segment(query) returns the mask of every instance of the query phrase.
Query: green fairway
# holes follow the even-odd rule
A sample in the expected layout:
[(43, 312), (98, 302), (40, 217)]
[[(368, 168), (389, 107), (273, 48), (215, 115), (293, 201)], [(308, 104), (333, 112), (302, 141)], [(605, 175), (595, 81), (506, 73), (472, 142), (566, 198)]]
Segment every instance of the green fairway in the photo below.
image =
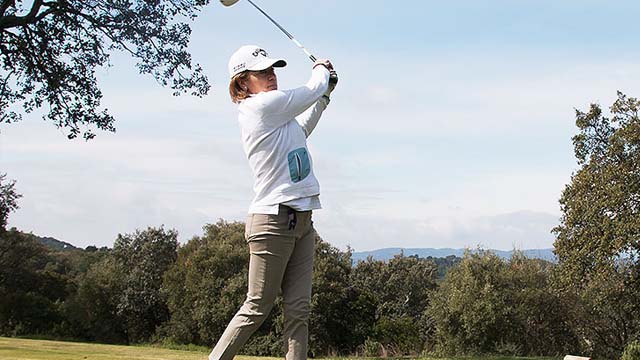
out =
[[(0, 359), (5, 360), (206, 360), (208, 353), (203, 351), (195, 351), (173, 350), (154, 347), (109, 345), (84, 343), (25, 339), (0, 337)], [(481, 358), (457, 358), (455, 359), (476, 360), (551, 360), (554, 358), (483, 357)], [(236, 360), (270, 360), (279, 358), (236, 356)]]
[(203, 352), (174, 350), (151, 347), (125, 346), (69, 342), (6, 338), (0, 337), (0, 359), (7, 360), (162, 360), (205, 360), (208, 354)]

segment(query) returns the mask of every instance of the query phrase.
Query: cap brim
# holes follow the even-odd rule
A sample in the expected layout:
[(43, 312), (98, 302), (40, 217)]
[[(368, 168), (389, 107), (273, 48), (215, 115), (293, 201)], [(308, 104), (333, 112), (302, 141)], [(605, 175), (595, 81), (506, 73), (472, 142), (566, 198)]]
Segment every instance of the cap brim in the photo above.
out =
[(285, 60), (283, 59), (275, 59), (267, 58), (260, 62), (247, 69), (247, 70), (252, 71), (258, 71), (266, 69), (273, 66), (274, 67), (285, 67), (287, 64)]

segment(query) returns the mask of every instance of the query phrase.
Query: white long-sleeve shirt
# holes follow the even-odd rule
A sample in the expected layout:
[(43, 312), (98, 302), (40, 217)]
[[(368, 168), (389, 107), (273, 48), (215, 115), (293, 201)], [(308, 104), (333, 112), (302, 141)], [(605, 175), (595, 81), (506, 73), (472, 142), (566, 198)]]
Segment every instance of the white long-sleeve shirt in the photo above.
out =
[(312, 76), (305, 85), (292, 90), (277, 90), (258, 93), (240, 102), (239, 107), (239, 119), (243, 146), (254, 176), (254, 188), (255, 196), (249, 209), (249, 213), (278, 214), (278, 204), (284, 203), (298, 210), (312, 210), (320, 207), (318, 196), (320, 192), (319, 184), (313, 172), (313, 163), (307, 147), (306, 138), (311, 134), (327, 104), (327, 100), (322, 96), (328, 88), (329, 72), (324, 66), (318, 66), (312, 70)]

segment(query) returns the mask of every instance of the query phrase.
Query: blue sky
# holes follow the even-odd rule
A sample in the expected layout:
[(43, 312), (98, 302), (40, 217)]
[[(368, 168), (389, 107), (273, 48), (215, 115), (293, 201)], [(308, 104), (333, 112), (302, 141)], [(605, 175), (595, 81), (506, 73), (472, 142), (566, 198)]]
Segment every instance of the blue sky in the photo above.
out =
[[(316, 228), (324, 239), (344, 250), (348, 245), (358, 251), (387, 247), (482, 247), (499, 249), (551, 247), (554, 239), (549, 230), (559, 223), (558, 199), (576, 167), (571, 140), (576, 131), (573, 114), (593, 102), (609, 107), (619, 89), (631, 96), (640, 96), (640, 73), (637, 18), (640, 3), (629, 1), (403, 1), (256, 1), (317, 56), (332, 59), (341, 79), (330, 106), (309, 141), (321, 187), (324, 209), (314, 213)], [(154, 225), (177, 229), (183, 242), (200, 233), (203, 224), (221, 219), (243, 221), (252, 195), (250, 170), (243, 154), (235, 112), (227, 93), (226, 59), (238, 46), (249, 43), (262, 45), (274, 56), (286, 57), (290, 66), (278, 72), (280, 87), (294, 87), (307, 80), (311, 63), (300, 50), (245, 1), (226, 9), (214, 0), (193, 24), (191, 48), (194, 61), (202, 64), (213, 86), (206, 98), (176, 97), (149, 77), (138, 75), (130, 58), (114, 54), (111, 67), (97, 71), (104, 94), (103, 104), (116, 116), (117, 133), (100, 133), (92, 142), (66, 140), (64, 133), (35, 116), (18, 123), (0, 126), (0, 169), (17, 182), (21, 208), (10, 217), (10, 225), (43, 236), (52, 236), (79, 246), (111, 246), (117, 235)]]

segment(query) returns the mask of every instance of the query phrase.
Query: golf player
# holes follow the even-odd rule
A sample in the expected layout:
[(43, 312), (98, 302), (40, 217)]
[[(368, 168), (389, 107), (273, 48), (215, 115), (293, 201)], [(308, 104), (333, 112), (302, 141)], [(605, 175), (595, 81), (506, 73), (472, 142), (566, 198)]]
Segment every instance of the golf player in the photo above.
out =
[(302, 360), (307, 358), (308, 344), (308, 322), (310, 310), (312, 271), (315, 236), (312, 219), (312, 210), (320, 209), (319, 184), (314, 174), (312, 160), (306, 141), (329, 103), (329, 97), (338, 80), (330, 60), (319, 60), (314, 63), (309, 80), (305, 85), (289, 90), (280, 90), (274, 69), (286, 66), (286, 60), (270, 58), (267, 52), (259, 46), (247, 45), (239, 48), (230, 58), (228, 67), (231, 78), (229, 89), (232, 101), (238, 104), (242, 143), (253, 174), (255, 196), (250, 206), (245, 232), (250, 254), (248, 288), (246, 300), (232, 319), (209, 356), (209, 360), (230, 360), (267, 317), (279, 292), (282, 291), (284, 310), (284, 342), (287, 360)]

